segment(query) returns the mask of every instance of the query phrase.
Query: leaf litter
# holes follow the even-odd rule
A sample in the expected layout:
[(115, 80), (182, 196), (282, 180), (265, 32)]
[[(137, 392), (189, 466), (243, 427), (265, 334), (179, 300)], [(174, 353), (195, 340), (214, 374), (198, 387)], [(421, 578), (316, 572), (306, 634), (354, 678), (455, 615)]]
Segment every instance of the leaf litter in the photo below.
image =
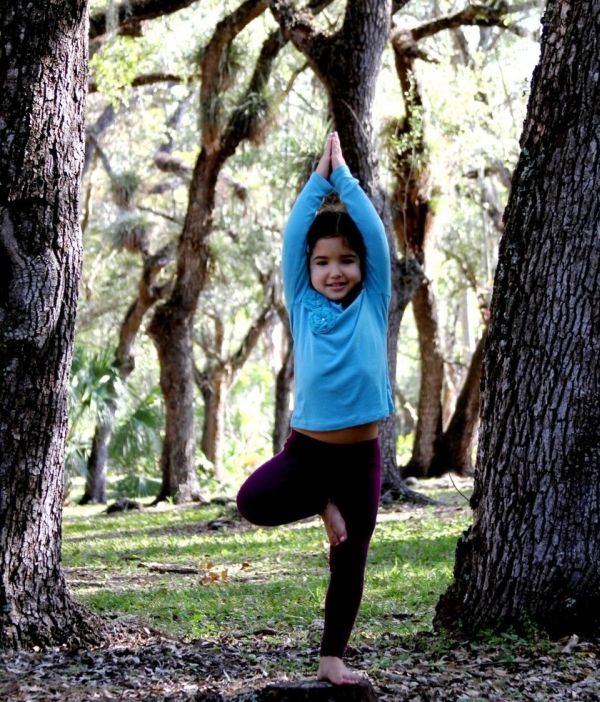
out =
[[(177, 640), (143, 626), (134, 617), (119, 617), (112, 622), (109, 640), (103, 646), (89, 650), (69, 650), (59, 647), (43, 651), (6, 653), (0, 655), (0, 699), (10, 702), (86, 702), (90, 700), (147, 700), (151, 702), (246, 700), (251, 691), (259, 690), (269, 683), (313, 678), (318, 652), (318, 630), (302, 651), (292, 639), (276, 639), (277, 630), (268, 628), (235, 637), (224, 635), (208, 639), (188, 641)], [(597, 701), (600, 696), (600, 642), (582, 641), (569, 637), (560, 641), (535, 643), (511, 640), (498, 643), (461, 641), (451, 642), (430, 632), (413, 636), (389, 636), (375, 644), (350, 646), (347, 655), (348, 665), (368, 673), (378, 699), (383, 701), (408, 700), (412, 702), (502, 702), (510, 700), (545, 701), (582, 700)]]
[[(102, 646), (87, 650), (71, 650), (61, 647), (39, 650), (0, 653), (0, 700), (8, 702), (87, 702), (91, 700), (147, 700), (151, 702), (182, 702), (196, 700), (232, 702), (253, 699), (268, 683), (315, 678), (322, 621), (313, 622), (300, 637), (297, 630), (286, 635), (275, 625), (192, 640), (177, 639), (155, 629), (147, 628), (141, 618), (112, 614), (108, 639)], [(565, 700), (595, 701), (600, 699), (600, 640), (584, 641), (573, 635), (556, 642), (524, 640), (510, 636), (478, 641), (452, 641), (428, 631), (414, 634), (389, 632), (347, 649), (347, 664), (368, 674), (378, 699), (384, 702), (403, 700), (414, 702), (503, 702), (512, 700), (561, 702)], [(90, 567), (68, 568), (70, 584), (81, 591), (111, 582), (111, 589), (154, 586), (162, 573), (178, 579), (179, 586), (191, 580), (209, 586), (248, 576), (251, 565), (246, 561), (236, 566), (215, 563), (209, 559), (183, 566), (177, 563), (154, 563), (132, 556), (138, 567), (126, 575), (109, 568)], [(395, 507), (396, 517), (414, 518), (415, 509)], [(399, 611), (384, 616), (401, 621), (412, 617), (412, 613)], [(230, 523), (219, 524), (219, 528), (232, 528)], [(382, 519), (393, 517), (384, 509)], [(234, 524), (236, 531), (246, 526)]]

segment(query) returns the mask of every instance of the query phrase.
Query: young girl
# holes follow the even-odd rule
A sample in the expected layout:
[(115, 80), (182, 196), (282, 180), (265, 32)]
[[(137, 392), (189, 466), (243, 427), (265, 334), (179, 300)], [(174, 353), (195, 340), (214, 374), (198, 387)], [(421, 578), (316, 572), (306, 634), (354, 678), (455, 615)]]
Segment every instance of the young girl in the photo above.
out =
[[(236, 499), (240, 513), (251, 522), (265, 526), (279, 525), (320, 513), (330, 542), (330, 580), (325, 602), (325, 619), (317, 678), (339, 684), (358, 682), (362, 677), (345, 666), (342, 659), (361, 600), (368, 547), (375, 526), (380, 490), (380, 457), (377, 422), (393, 412), (387, 365), (386, 344), (388, 306), (391, 292), (389, 252), (383, 225), (373, 206), (345, 164), (337, 132), (330, 134), (321, 160), (294, 205), (283, 236), (283, 275), (284, 291), (294, 342), (295, 378), (295, 407), (291, 422), (292, 430), (282, 451), (258, 469), (243, 484)], [(325, 196), (335, 188), (347, 211), (317, 213)]]

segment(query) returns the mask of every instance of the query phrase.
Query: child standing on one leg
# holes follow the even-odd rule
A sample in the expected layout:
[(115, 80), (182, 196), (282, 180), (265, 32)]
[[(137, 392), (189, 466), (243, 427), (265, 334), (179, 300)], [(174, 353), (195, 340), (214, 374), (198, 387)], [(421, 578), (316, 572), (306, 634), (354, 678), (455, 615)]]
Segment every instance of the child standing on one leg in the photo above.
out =
[[(388, 305), (391, 293), (389, 250), (383, 225), (373, 206), (345, 164), (337, 132), (330, 134), (318, 165), (294, 205), (284, 233), (282, 266), (285, 298), (294, 341), (295, 407), (291, 422), (292, 430), (282, 451), (258, 469), (242, 484), (237, 500), (241, 514), (256, 525), (275, 526), (320, 513), (330, 542), (330, 579), (325, 602), (325, 620), (317, 677), (338, 684), (358, 682), (363, 677), (347, 668), (342, 659), (360, 605), (368, 547), (375, 526), (380, 490), (380, 457), (377, 422), (393, 412), (386, 351)], [(318, 211), (325, 196), (335, 189), (347, 211)]]

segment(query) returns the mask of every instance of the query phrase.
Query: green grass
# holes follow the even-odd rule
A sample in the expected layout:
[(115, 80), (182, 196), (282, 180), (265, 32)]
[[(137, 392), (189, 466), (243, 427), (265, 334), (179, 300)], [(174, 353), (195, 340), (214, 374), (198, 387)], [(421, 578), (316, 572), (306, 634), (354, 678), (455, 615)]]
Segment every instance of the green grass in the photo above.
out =
[[(272, 637), (274, 645), (292, 639), (296, 645), (317, 645), (327, 578), (327, 548), (322, 527), (317, 521), (271, 529), (235, 526), (218, 532), (206, 530), (206, 522), (220, 516), (233, 517), (232, 507), (193, 507), (183, 508), (166, 507), (112, 516), (103, 515), (101, 507), (71, 507), (66, 510), (63, 531), (63, 559), (77, 597), (98, 612), (137, 616), (143, 623), (179, 637), (252, 637), (258, 630)], [(436, 601), (450, 581), (457, 538), (467, 525), (469, 509), (447, 510), (438, 516), (432, 508), (405, 509), (397, 512), (385, 512), (376, 530), (369, 557), (364, 597), (352, 642), (356, 644), (429, 630)], [(155, 565), (194, 567), (198, 572), (191, 574), (154, 572)]]

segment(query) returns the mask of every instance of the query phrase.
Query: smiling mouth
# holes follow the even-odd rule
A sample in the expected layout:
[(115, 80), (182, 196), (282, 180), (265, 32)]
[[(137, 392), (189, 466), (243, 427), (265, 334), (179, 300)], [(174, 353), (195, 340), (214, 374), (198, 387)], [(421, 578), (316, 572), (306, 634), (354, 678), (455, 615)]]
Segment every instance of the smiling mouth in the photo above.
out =
[(334, 289), (340, 289), (346, 287), (347, 283), (331, 283), (326, 286)]

